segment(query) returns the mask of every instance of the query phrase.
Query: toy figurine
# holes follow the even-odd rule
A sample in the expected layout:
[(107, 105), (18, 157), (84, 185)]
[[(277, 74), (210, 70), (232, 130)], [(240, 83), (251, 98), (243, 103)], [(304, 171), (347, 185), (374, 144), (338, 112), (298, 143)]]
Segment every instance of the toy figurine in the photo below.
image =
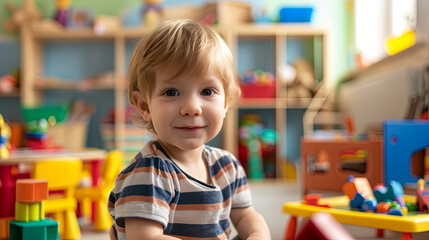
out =
[(145, 26), (152, 27), (158, 25), (161, 17), (161, 8), (160, 4), (161, 0), (143, 0), (144, 6), (142, 12), (142, 18)]
[(67, 24), (67, 18), (69, 14), (70, 2), (72, 0), (56, 0), (57, 12), (54, 19), (63, 26), (66, 26)]
[(1, 114), (0, 115), (0, 159), (5, 159), (9, 157), (9, 140), (11, 132), (10, 128), (7, 123), (6, 124)]

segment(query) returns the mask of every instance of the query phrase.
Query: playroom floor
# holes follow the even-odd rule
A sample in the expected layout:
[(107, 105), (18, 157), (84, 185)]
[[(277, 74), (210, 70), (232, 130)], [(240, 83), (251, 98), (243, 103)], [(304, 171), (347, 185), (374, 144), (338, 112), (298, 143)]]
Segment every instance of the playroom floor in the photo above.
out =
[[(255, 207), (265, 218), (270, 228), (273, 240), (279, 240), (283, 239), (284, 232), (289, 216), (282, 213), (282, 204), (288, 201), (299, 201), (301, 195), (296, 182), (289, 182), (277, 180), (278, 181), (251, 182), (251, 186)], [(346, 229), (350, 232), (353, 237), (358, 240), (362, 239), (369, 240), (381, 240), (375, 237), (375, 229), (348, 225), (344, 225)], [(91, 230), (90, 226), (82, 226), (82, 240), (105, 240), (109, 238), (109, 236), (107, 232), (98, 233)], [(390, 231), (385, 231), (385, 237), (382, 239), (400, 239), (402, 234)], [(418, 240), (429, 239), (429, 232), (425, 233), (413, 234), (414, 240)], [(337, 194), (329, 193), (322, 193), (323, 196), (332, 196)]]

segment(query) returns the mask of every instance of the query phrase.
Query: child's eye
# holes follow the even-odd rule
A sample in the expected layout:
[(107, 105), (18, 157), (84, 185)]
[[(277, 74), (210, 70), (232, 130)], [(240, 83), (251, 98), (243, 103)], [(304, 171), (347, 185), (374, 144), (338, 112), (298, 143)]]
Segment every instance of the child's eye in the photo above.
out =
[(214, 94), (215, 92), (211, 89), (204, 89), (203, 91), (202, 89), (201, 95), (206, 96), (210, 96)]
[(175, 96), (179, 95), (178, 91), (171, 89), (164, 91), (163, 95), (168, 96)]

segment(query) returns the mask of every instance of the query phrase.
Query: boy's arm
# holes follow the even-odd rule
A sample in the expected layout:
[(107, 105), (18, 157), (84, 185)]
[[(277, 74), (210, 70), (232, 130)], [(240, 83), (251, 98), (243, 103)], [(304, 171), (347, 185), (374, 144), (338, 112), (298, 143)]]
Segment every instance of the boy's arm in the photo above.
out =
[(125, 224), (126, 234), (127, 240), (149, 240), (153, 239), (160, 240), (177, 240), (178, 238), (167, 236), (163, 234), (163, 228), (161, 224), (157, 222), (149, 220), (137, 218), (125, 218)]
[(240, 239), (255, 240), (270, 240), (271, 238), (270, 232), (268, 227), (263, 217), (258, 213), (257, 213), (253, 207), (249, 207), (245, 208), (240, 208), (232, 209), (230, 216), (233, 223), (238, 232)]

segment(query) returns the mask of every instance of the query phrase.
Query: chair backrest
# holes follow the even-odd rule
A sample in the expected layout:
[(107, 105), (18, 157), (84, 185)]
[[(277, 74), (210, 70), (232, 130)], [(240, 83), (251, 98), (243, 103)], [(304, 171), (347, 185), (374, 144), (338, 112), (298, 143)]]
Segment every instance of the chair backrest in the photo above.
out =
[(74, 189), (79, 183), (82, 173), (82, 162), (79, 158), (69, 157), (62, 157), (60, 158), (56, 158), (48, 159), (41, 161), (35, 163), (33, 171), (33, 177), (37, 179), (44, 179), (48, 180), (48, 190), (65, 190), (70, 191), (65, 194), (69, 196), (73, 195)]
[(108, 153), (104, 162), (102, 166), (102, 173), (101, 173), (103, 184), (103, 188), (105, 188), (109, 190), (109, 191), (113, 188), (116, 178), (120, 171), (124, 158), (123, 153), (119, 150), (113, 150), (109, 152)]

